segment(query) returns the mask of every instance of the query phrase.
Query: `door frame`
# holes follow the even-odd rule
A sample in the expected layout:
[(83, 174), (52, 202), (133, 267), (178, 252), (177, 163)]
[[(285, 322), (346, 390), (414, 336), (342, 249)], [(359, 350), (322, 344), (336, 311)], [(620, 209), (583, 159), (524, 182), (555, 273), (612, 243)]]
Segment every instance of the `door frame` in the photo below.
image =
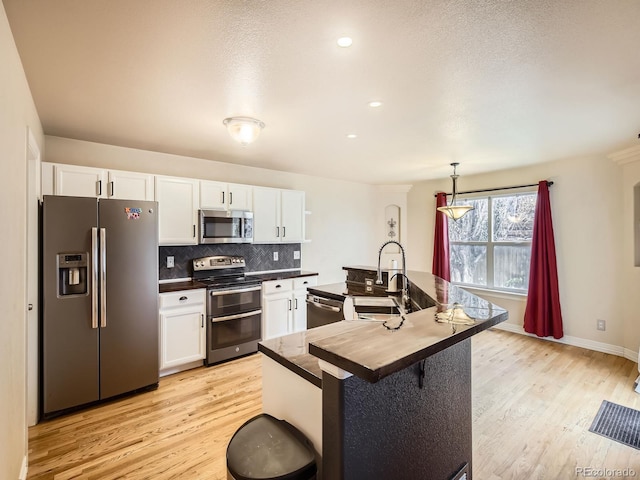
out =
[(26, 244), (25, 267), (26, 274), (25, 297), (26, 351), (26, 420), (28, 426), (33, 426), (38, 422), (39, 412), (39, 274), (39, 241), (40, 235), (38, 209), (41, 199), (41, 152), (33, 132), (27, 126), (27, 138), (26, 159), (27, 163), (26, 176), (27, 187), (26, 192), (26, 212), (27, 216), (26, 229)]

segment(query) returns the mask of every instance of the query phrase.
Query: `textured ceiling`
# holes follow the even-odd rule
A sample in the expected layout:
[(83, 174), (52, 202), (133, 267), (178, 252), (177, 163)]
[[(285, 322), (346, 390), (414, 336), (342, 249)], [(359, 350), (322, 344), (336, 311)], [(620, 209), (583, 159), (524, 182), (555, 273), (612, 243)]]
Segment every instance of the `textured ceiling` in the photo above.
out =
[[(581, 155), (604, 154), (636, 145), (640, 122), (640, 0), (423, 1), (192, 0), (2, 0), (46, 134), (280, 170), (373, 183), (408, 183), (450, 175), (450, 162), (460, 161), (459, 174), (464, 175)], [(232, 115), (256, 116), (267, 124), (258, 141), (247, 148), (231, 141), (221, 121)], [(336, 46), (336, 39), (344, 34), (353, 37), (353, 46), (347, 49)], [(384, 102), (377, 110), (367, 106), (372, 99)], [(357, 133), (357, 139), (346, 139), (347, 133)]]

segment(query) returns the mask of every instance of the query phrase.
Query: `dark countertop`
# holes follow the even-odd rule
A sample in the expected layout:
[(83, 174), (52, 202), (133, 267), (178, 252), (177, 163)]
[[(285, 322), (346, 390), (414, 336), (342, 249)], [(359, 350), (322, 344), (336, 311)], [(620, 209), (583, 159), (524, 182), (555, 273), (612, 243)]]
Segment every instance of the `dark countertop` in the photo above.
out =
[[(254, 274), (250, 273), (251, 272), (245, 274), (261, 281), (282, 280), (284, 279), (318, 275), (319, 273), (299, 270), (293, 270), (295, 271), (274, 272)], [(206, 288), (206, 285), (196, 280), (187, 280), (189, 281), (168, 282), (159, 284), (159, 293), (167, 293), (185, 290), (204, 288)]]
[[(434, 301), (435, 306), (407, 314), (401, 328), (390, 332), (379, 322), (359, 320), (344, 321), (261, 342), (259, 350), (275, 359), (281, 357), (280, 363), (286, 366), (293, 364), (307, 372), (316, 375), (319, 368), (308, 366), (321, 359), (372, 383), (416, 363), (507, 319), (508, 315), (506, 310), (429, 273), (410, 270), (407, 274), (413, 288), (418, 288)], [(339, 298), (356, 294), (359, 289), (343, 283), (309, 287), (310, 293), (318, 293)], [(455, 302), (459, 304), (455, 313), (463, 312), (474, 320), (468, 325), (436, 320), (436, 313), (451, 312)], [(370, 267), (348, 267), (374, 270)], [(303, 346), (308, 353), (303, 353)]]
[(178, 291), (195, 289), (206, 288), (206, 285), (200, 282), (192, 280), (187, 281), (183, 281), (163, 283), (159, 283), (159, 293), (169, 293)]
[(342, 334), (359, 326), (353, 322), (338, 322), (319, 328), (315, 328), (294, 334), (275, 338), (258, 344), (258, 350), (315, 385), (321, 387), (322, 373), (318, 363), (318, 358), (308, 353), (308, 343), (319, 341), (324, 338)]
[(250, 273), (246, 273), (247, 276), (251, 276), (253, 278), (257, 278), (262, 281), (283, 280), (283, 279), (296, 278), (308, 276), (315, 276), (319, 274), (317, 272), (313, 272), (298, 270), (293, 271), (274, 272), (255, 274)]

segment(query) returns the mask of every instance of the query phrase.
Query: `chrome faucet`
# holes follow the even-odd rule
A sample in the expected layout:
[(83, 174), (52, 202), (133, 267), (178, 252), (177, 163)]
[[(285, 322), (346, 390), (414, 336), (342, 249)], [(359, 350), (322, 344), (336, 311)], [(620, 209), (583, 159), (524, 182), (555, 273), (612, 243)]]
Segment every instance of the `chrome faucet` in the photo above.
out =
[(394, 240), (389, 240), (382, 244), (379, 250), (377, 269), (377, 277), (375, 282), (378, 286), (383, 284), (381, 268), (381, 255), (384, 248), (390, 244), (395, 244), (399, 246), (402, 256), (402, 274), (395, 273), (395, 274), (388, 278), (388, 283), (395, 275), (402, 275), (403, 286), (402, 291), (402, 298), (403, 306), (408, 313), (411, 309), (411, 304), (408, 292), (408, 278), (406, 274), (406, 259), (404, 247), (398, 242)]

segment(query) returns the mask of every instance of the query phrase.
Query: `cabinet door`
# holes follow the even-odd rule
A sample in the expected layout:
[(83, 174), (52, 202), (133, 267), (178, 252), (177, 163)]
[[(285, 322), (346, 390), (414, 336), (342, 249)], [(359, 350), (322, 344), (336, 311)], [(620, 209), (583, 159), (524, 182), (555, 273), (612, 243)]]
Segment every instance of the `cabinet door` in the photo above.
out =
[(304, 233), (303, 229), (304, 221), (304, 206), (305, 195), (303, 191), (281, 190), (281, 212), (282, 217), (281, 226), (281, 239), (283, 242), (300, 243), (304, 240)]
[(254, 234), (254, 243), (273, 243), (280, 242), (280, 190), (271, 188), (255, 187), (253, 191)]
[(228, 206), (229, 210), (251, 210), (252, 208), (253, 187), (248, 185), (236, 184), (228, 184)]
[(200, 181), (200, 208), (205, 209), (225, 210), (227, 203), (227, 184), (225, 183), (210, 181)]
[(291, 320), (292, 298), (290, 292), (280, 294), (265, 295), (263, 298), (263, 309), (262, 336), (263, 340), (284, 335), (291, 332), (290, 324)]
[(160, 314), (161, 328), (161, 361), (160, 369), (176, 366), (205, 358), (205, 332), (204, 313), (198, 308), (193, 309), (181, 309), (169, 310)]
[(197, 244), (197, 219), (199, 199), (199, 181), (185, 178), (164, 177), (158, 176), (156, 180), (156, 199), (159, 205), (159, 245), (192, 245)]
[(108, 171), (108, 183), (107, 194), (110, 198), (132, 200), (146, 200), (153, 201), (155, 197), (154, 192), (154, 175), (133, 172), (119, 171)]
[(294, 291), (293, 302), (293, 331), (295, 332), (307, 330), (306, 300), (307, 290), (305, 289), (303, 290), (298, 290)]
[(69, 165), (56, 164), (54, 167), (55, 176), (54, 191), (55, 195), (89, 197), (106, 197), (105, 171), (97, 168)]
[(293, 279), (293, 331), (301, 331), (307, 329), (307, 307), (306, 301), (307, 289), (308, 287), (317, 285), (318, 277), (317, 275), (315, 276), (308, 276), (296, 278)]

